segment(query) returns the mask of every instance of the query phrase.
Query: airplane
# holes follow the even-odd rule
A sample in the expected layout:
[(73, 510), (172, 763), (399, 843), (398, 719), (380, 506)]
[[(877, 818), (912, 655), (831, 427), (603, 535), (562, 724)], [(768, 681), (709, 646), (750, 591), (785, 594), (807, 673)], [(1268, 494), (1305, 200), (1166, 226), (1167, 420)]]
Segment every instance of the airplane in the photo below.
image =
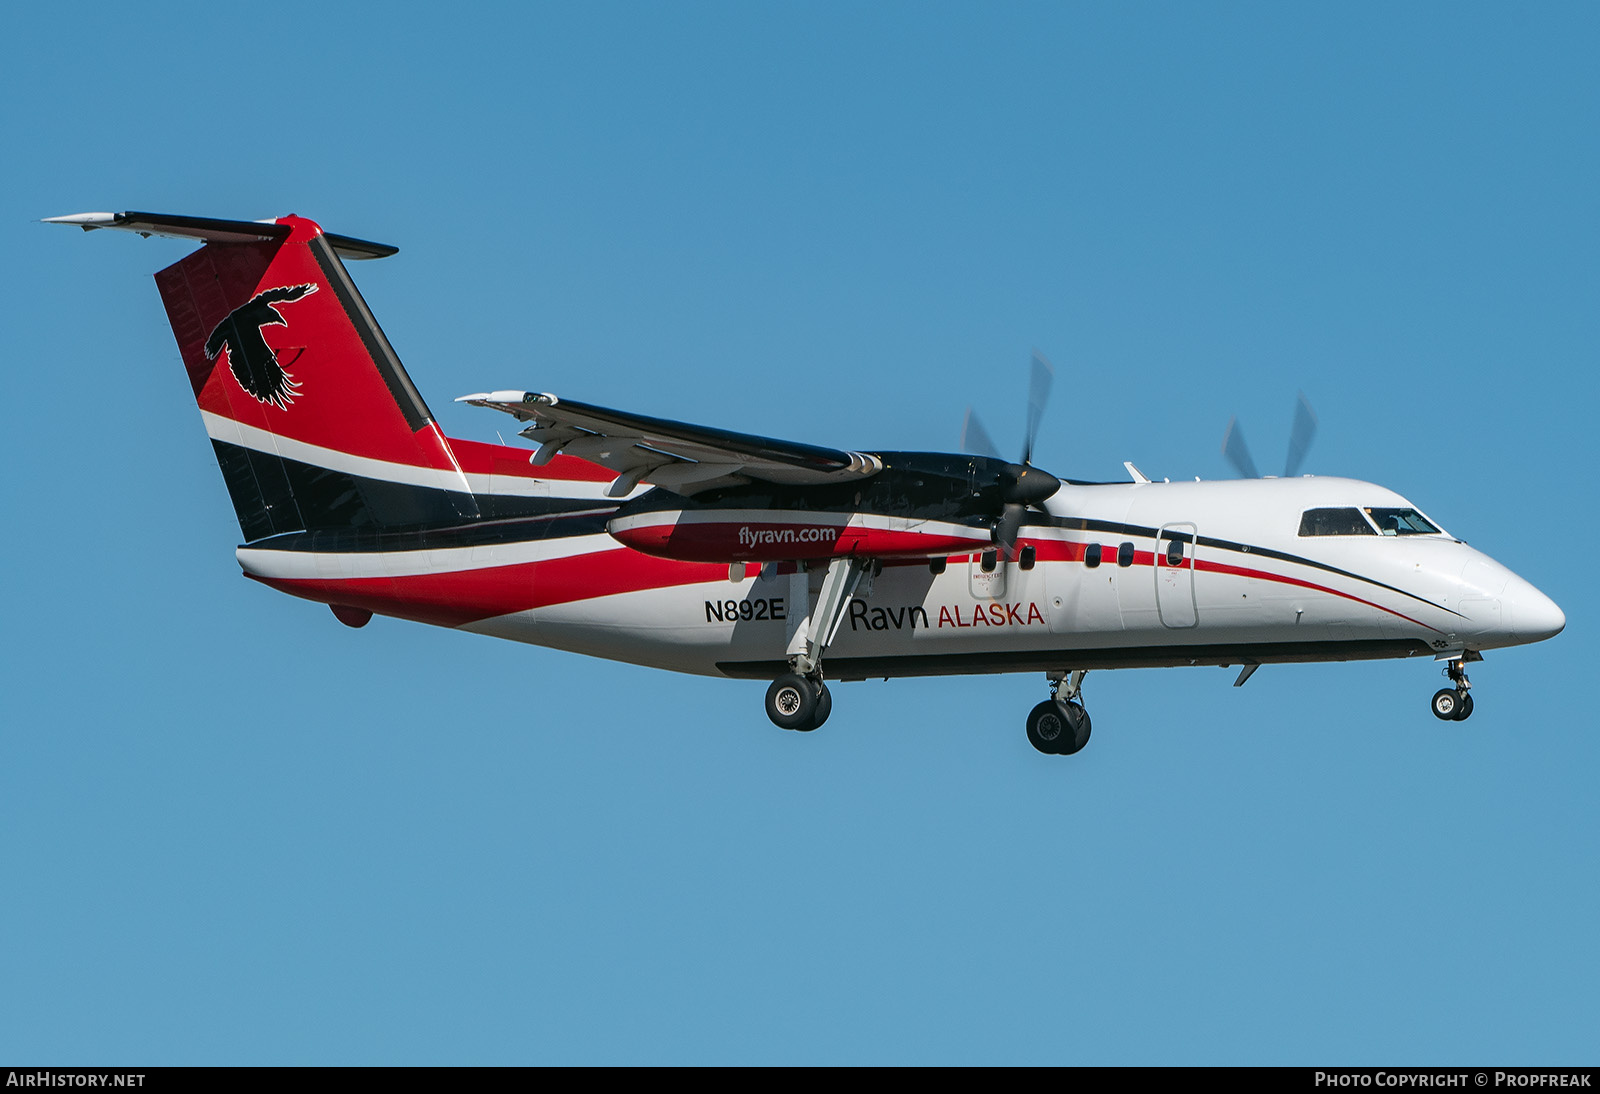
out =
[[(1041, 754), (1074, 755), (1093, 728), (1081, 696), (1087, 671), (1128, 667), (1239, 666), (1238, 687), (1262, 664), (1424, 657), (1443, 663), (1449, 683), (1430, 700), (1436, 717), (1459, 722), (1474, 710), (1466, 666), (1493, 649), (1550, 639), (1566, 625), (1561, 608), (1520, 576), (1446, 532), (1403, 496), (1368, 482), (1311, 475), (1186, 482), (1153, 481), (1126, 463), (1132, 482), (1093, 483), (1057, 478), (1030, 462), (1043, 399), (1034, 399), (1021, 461), (1000, 458), (979, 425), (969, 423), (971, 453), (841, 450), (672, 421), (523, 389), (480, 392), (457, 400), (515, 416), (528, 448), (445, 437), (343, 264), (389, 256), (398, 248), (335, 234), (298, 215), (256, 222), (124, 211), (48, 218), (49, 223), (200, 241), (203, 246), (154, 276), (242, 531), (236, 558), (249, 579), (327, 606), (352, 628), (384, 615), (685, 673), (768, 682), (765, 713), (781, 729), (814, 731), (833, 710), (827, 681), (1006, 672), (1043, 673), (1050, 694), (1026, 715), (1026, 737)], [(1048, 385), (1048, 363), (1035, 356), (1035, 392)]]

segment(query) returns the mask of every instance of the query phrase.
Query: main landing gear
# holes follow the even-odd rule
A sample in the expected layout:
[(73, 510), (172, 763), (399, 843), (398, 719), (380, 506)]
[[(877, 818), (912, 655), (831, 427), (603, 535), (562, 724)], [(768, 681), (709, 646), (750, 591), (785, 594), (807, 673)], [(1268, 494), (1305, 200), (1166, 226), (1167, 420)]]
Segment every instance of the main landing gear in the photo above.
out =
[(1079, 699), (1085, 670), (1077, 670), (1070, 673), (1050, 673), (1049, 681), (1052, 698), (1038, 704), (1028, 715), (1026, 729), (1028, 740), (1041, 753), (1057, 755), (1072, 755), (1081, 750), (1088, 742), (1091, 732), (1091, 719)]
[(1481, 660), (1481, 655), (1474, 656), (1470, 651), (1462, 657), (1449, 660), (1445, 673), (1452, 682), (1452, 686), (1436, 692), (1431, 701), (1431, 710), (1438, 719), (1449, 721), (1465, 721), (1473, 711), (1473, 700), (1469, 690), (1471, 686), (1464, 669), (1465, 662), (1469, 660)]
[(806, 604), (811, 609), (802, 617), (792, 619), (786, 652), (793, 671), (780, 676), (767, 690), (765, 706), (769, 719), (780, 728), (807, 731), (820, 727), (831, 713), (832, 699), (822, 675), (822, 657), (835, 636), (853, 597), (870, 595), (872, 578), (881, 570), (881, 562), (849, 558), (832, 559), (815, 594), (811, 590), (811, 573), (800, 567), (791, 578), (789, 604)]
[(820, 727), (831, 713), (832, 702), (829, 690), (820, 678), (814, 679), (794, 672), (780, 677), (770, 685), (766, 697), (766, 708), (769, 718), (781, 728), (803, 731), (810, 731)]

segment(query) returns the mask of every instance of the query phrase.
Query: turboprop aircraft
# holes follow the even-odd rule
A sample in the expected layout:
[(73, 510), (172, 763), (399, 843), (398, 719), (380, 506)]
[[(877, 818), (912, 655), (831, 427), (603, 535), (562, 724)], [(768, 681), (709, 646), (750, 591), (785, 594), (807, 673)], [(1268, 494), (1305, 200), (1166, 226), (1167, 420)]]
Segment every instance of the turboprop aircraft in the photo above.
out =
[[(1368, 482), (1312, 476), (1176, 483), (1151, 481), (1129, 464), (1131, 483), (1061, 480), (1030, 463), (1043, 398), (1035, 398), (1020, 462), (995, 456), (980, 427), (969, 428), (970, 446), (988, 454), (839, 450), (670, 421), (519, 388), (463, 396), (465, 402), (516, 416), (528, 449), (446, 438), (351, 279), (342, 260), (392, 256), (397, 248), (333, 234), (296, 215), (258, 223), (132, 212), (75, 214), (49, 222), (203, 241), (204, 246), (154, 276), (242, 531), (236, 558), (250, 579), (328, 606), (341, 622), (359, 628), (376, 613), (681, 672), (770, 681), (765, 710), (776, 726), (806, 731), (824, 724), (833, 705), (826, 681), (1008, 671), (1044, 673), (1050, 694), (1026, 716), (1027, 739), (1042, 753), (1075, 754), (1091, 735), (1080, 692), (1089, 669), (1191, 665), (1240, 666), (1239, 685), (1261, 664), (1408, 657), (1442, 661), (1451, 684), (1431, 698), (1436, 717), (1461, 721), (1474, 707), (1465, 667), (1485, 650), (1547, 639), (1565, 627), (1562, 610), (1525, 580), (1441, 529), (1406, 498)], [(1036, 391), (1048, 380), (1048, 366), (1035, 359)]]

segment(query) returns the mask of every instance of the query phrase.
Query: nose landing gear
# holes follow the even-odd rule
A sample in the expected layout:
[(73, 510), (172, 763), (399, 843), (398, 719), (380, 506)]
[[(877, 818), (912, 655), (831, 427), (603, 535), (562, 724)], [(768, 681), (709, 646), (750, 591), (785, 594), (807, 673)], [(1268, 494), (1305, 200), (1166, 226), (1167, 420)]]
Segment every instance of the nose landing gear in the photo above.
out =
[(1445, 673), (1452, 682), (1452, 686), (1437, 691), (1432, 698), (1431, 710), (1438, 719), (1449, 721), (1463, 721), (1471, 715), (1473, 708), (1473, 699), (1469, 692), (1471, 686), (1463, 666), (1467, 660), (1481, 660), (1481, 655), (1473, 657), (1470, 652), (1461, 657), (1449, 660)]

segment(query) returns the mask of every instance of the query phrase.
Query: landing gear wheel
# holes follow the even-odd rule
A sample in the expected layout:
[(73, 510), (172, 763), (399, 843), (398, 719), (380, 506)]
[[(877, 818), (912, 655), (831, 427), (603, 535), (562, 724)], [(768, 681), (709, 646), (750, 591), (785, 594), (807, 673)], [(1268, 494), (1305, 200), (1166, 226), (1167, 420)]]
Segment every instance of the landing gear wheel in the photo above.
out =
[(1437, 691), (1432, 699), (1431, 705), (1434, 715), (1441, 720), (1459, 720), (1467, 716), (1464, 711), (1471, 712), (1466, 694), (1451, 687)]
[(1058, 754), (1071, 755), (1081, 750), (1088, 742), (1091, 732), (1091, 722), (1090, 717), (1082, 705), (1074, 701), (1070, 701), (1065, 704), (1065, 714), (1067, 731), (1060, 743)]
[(1071, 739), (1067, 722), (1060, 706), (1053, 700), (1045, 700), (1032, 709), (1027, 717), (1026, 730), (1028, 740), (1039, 752), (1052, 755), (1061, 753), (1061, 745)]
[(831, 712), (832, 703), (831, 694), (825, 684), (819, 682), (815, 684), (818, 691), (818, 696), (816, 705), (810, 720), (803, 724), (792, 727), (798, 731), (807, 732), (815, 730), (825, 723)]
[(826, 685), (818, 683), (818, 698), (814, 712), (809, 723), (795, 728), (804, 731), (810, 731), (821, 727), (827, 720), (831, 712), (832, 705), (831, 694)]
[(1045, 754), (1072, 755), (1081, 750), (1088, 742), (1091, 731), (1090, 717), (1082, 705), (1074, 701), (1062, 702), (1052, 699), (1039, 703), (1029, 714), (1026, 725), (1028, 739), (1037, 750)]
[(1462, 693), (1457, 713), (1453, 716), (1455, 721), (1465, 721), (1471, 714), (1474, 706), (1473, 699), (1470, 693)]
[(769, 719), (776, 725), (784, 729), (814, 728), (813, 719), (819, 703), (819, 686), (803, 676), (791, 673), (779, 677), (770, 686), (766, 694), (765, 704)]

